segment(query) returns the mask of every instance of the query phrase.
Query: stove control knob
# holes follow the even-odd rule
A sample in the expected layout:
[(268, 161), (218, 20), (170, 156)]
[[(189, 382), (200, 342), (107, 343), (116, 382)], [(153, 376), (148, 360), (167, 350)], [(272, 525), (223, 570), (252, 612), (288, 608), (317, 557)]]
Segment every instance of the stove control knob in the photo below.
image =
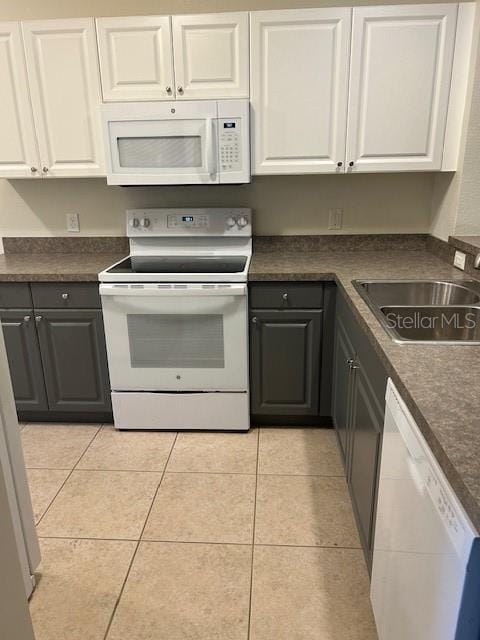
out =
[(237, 223), (239, 228), (243, 228), (247, 226), (248, 224), (248, 219), (244, 216), (240, 216), (242, 217), (238, 218)]
[(132, 218), (130, 221), (130, 226), (133, 228), (138, 228), (138, 227), (140, 223), (138, 218)]
[(150, 218), (144, 217), (141, 222), (141, 226), (145, 228), (149, 228), (151, 224)]
[(232, 217), (230, 217), (226, 220), (226, 224), (227, 228), (233, 228), (237, 223), (236, 219)]

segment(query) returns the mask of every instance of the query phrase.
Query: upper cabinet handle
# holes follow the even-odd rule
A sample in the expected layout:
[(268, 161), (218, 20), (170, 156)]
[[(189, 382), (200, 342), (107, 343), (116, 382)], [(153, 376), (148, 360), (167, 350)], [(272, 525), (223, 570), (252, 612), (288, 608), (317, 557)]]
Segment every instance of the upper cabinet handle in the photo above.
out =
[(179, 86), (177, 87), (177, 91), (181, 96), (184, 92), (184, 90), (182, 86)]
[(48, 167), (44, 166), (42, 168), (42, 172), (44, 173), (48, 173), (49, 169)]
[(172, 94), (172, 90), (171, 86), (167, 86), (166, 88), (166, 92), (169, 96), (170, 95)]
[(37, 167), (32, 166), (30, 170), (31, 170), (31, 173), (36, 173), (38, 171)]
[(353, 167), (354, 165), (354, 161), (350, 161), (349, 164), (350, 167)]

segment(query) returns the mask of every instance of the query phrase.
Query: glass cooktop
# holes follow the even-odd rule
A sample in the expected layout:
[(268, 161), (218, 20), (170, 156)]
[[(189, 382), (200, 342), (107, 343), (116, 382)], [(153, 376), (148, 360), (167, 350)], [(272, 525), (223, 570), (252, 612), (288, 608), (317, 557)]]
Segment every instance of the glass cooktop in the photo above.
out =
[(132, 256), (107, 270), (111, 274), (126, 274), (133, 273), (166, 274), (203, 273), (208, 274), (240, 273), (244, 271), (247, 259), (243, 256), (136, 256)]

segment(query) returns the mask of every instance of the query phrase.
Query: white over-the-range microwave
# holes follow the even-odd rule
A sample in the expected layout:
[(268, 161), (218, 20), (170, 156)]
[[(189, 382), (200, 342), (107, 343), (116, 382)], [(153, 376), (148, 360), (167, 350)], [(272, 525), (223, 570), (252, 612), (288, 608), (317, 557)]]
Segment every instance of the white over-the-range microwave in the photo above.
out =
[(114, 185), (165, 185), (250, 183), (250, 156), (249, 101), (244, 99), (179, 102), (137, 102), (102, 105), (103, 126), (107, 153), (107, 183)]

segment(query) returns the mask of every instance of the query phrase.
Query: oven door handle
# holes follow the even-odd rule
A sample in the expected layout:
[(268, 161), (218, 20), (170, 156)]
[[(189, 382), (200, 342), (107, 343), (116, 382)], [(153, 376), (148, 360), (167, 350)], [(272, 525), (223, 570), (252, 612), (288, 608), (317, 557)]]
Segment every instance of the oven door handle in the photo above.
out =
[(246, 295), (246, 285), (244, 284), (221, 286), (217, 288), (184, 287), (166, 287), (148, 286), (136, 287), (101, 283), (99, 289), (101, 295), (109, 296), (126, 297), (134, 296), (141, 297), (216, 297), (242, 296)]

